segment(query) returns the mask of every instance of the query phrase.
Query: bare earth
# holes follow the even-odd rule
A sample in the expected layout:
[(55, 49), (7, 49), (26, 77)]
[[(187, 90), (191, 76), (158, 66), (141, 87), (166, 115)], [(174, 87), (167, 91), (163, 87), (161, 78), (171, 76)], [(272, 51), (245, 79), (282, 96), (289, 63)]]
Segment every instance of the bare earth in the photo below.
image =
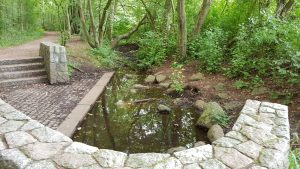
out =
[(44, 37), (37, 40), (32, 41), (21, 45), (3, 49), (0, 49), (0, 60), (1, 60), (20, 59), (25, 58), (39, 57), (39, 49), (40, 43), (45, 41), (52, 42), (56, 42), (58, 39), (58, 33), (56, 32), (46, 32), (45, 36)]

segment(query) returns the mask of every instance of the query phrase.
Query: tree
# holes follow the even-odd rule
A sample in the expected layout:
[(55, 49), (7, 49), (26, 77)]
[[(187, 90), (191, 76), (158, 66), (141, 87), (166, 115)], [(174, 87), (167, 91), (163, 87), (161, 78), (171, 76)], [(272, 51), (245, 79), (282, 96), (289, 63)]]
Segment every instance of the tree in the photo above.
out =
[(292, 7), (295, 2), (294, 0), (289, 0), (287, 3), (286, 0), (277, 0), (277, 5), (275, 15), (276, 17), (281, 18), (285, 16)]
[(202, 6), (199, 12), (198, 16), (197, 23), (193, 31), (193, 36), (195, 36), (199, 34), (204, 23), (210, 8), (213, 0), (203, 0)]
[(179, 28), (179, 50), (180, 60), (184, 60), (187, 56), (187, 30), (186, 19), (185, 4), (185, 0), (178, 0), (178, 10)]

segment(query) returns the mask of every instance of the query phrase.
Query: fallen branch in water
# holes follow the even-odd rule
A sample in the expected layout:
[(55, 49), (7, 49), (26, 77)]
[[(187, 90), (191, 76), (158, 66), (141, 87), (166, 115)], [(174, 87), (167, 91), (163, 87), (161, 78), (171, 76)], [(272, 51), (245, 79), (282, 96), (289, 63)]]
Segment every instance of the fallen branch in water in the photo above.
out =
[(151, 98), (147, 99), (143, 99), (134, 101), (133, 103), (137, 103), (135, 104), (140, 103), (147, 102), (157, 100), (156, 98)]

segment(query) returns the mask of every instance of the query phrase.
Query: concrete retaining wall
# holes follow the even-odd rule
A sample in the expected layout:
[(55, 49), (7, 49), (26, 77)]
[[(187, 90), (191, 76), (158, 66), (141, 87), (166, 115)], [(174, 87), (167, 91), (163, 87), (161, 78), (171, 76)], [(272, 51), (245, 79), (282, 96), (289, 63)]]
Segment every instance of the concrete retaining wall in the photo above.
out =
[(209, 145), (209, 144), (177, 152), (172, 154), (152, 153), (128, 154), (111, 150), (101, 149), (73, 141), (68, 137), (59, 132), (46, 127), (38, 122), (31, 119), (0, 99), (0, 168), (11, 169), (19, 168), (32, 169), (52, 169), (71, 168), (90, 169), (113, 168), (144, 168), (167, 169), (216, 169), (239, 168), (262, 169), (268, 168), (277, 169), (284, 169), (288, 168), (288, 157), (290, 136), (289, 132), (288, 111), (288, 107), (283, 105), (265, 102), (261, 102), (252, 100), (247, 101), (241, 113), (232, 130), (223, 137)]

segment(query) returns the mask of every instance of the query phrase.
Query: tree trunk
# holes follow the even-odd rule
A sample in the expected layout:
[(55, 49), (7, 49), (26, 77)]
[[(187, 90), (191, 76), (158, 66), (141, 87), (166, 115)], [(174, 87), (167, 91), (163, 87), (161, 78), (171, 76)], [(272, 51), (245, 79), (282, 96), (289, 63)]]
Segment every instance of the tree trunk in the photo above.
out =
[(115, 15), (115, 14), (117, 7), (117, 2), (118, 4), (117, 0), (113, 0), (113, 4), (110, 9), (108, 24), (107, 31), (107, 36), (110, 41), (111, 42), (112, 42), (113, 36), (113, 23)]
[(278, 18), (283, 18), (286, 14), (291, 9), (295, 2), (294, 0), (289, 0), (286, 4), (286, 0), (277, 0), (277, 5), (275, 15)]
[(97, 48), (99, 46), (96, 46), (93, 42), (87, 29), (87, 28), (85, 20), (84, 11), (83, 13), (82, 5), (80, 0), (78, 0), (78, 5), (80, 18), (83, 32), (86, 39), (89, 45), (93, 48)]
[(164, 19), (164, 24), (163, 22), (164, 26), (163, 31), (167, 33), (165, 34), (168, 34), (171, 28), (172, 16), (171, 17), (172, 11), (172, 0), (166, 0), (165, 3)]
[(145, 14), (145, 15), (139, 22), (132, 30), (128, 32), (113, 39), (112, 44), (112, 46), (113, 48), (117, 46), (121, 40), (130, 38), (134, 33), (138, 31), (140, 27), (144, 24), (147, 17), (147, 14)]
[(66, 20), (67, 24), (66, 22), (67, 25), (67, 29), (69, 37), (71, 37), (72, 34), (71, 29), (70, 17), (69, 12), (67, 7), (66, 10)]
[(112, 3), (112, 0), (108, 0), (103, 10), (103, 12), (100, 18), (100, 15), (99, 18), (99, 27), (98, 29), (99, 35), (98, 39), (100, 48), (102, 46), (104, 38), (105, 27), (107, 19), (107, 12), (109, 9)]
[(198, 16), (197, 23), (194, 29), (193, 34), (195, 36), (199, 34), (204, 23), (206, 18), (211, 6), (213, 0), (203, 0), (203, 2), (200, 10)]
[(99, 42), (97, 38), (97, 35), (96, 28), (94, 20), (93, 11), (92, 7), (91, 0), (88, 0), (87, 4), (88, 2), (87, 6), (89, 13), (91, 25), (90, 28), (91, 26), (91, 30), (93, 34), (93, 38), (94, 40), (95, 46), (99, 46)]
[(186, 19), (185, 4), (185, 0), (178, 0), (178, 7), (179, 25), (179, 35), (180, 33), (179, 42), (179, 48), (180, 60), (184, 60), (186, 58), (187, 54), (187, 32)]

